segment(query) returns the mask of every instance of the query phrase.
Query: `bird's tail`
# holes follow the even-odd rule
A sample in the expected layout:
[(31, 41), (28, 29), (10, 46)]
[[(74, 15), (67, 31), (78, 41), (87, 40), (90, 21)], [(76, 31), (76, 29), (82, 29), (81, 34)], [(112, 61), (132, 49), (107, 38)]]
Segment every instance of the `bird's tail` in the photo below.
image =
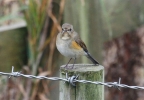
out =
[(89, 58), (95, 65), (99, 65), (99, 63), (89, 54), (91, 53), (87, 53), (87, 58)]

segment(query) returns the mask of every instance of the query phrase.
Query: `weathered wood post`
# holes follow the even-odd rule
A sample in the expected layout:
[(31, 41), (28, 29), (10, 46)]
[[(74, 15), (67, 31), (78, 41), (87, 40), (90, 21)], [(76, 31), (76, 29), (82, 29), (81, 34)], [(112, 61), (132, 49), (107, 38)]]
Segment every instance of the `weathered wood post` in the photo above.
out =
[[(76, 86), (72, 86), (72, 85), (68, 83), (64, 83), (62, 80), (60, 83), (60, 88), (59, 92), (60, 92), (59, 100), (104, 100), (104, 86), (100, 85), (93, 84), (89, 83), (76, 83)], [(96, 81), (103, 82), (104, 80), (104, 70), (103, 66), (99, 65), (100, 66), (96, 66), (91, 64), (75, 64), (74, 68), (72, 69), (65, 69), (64, 66), (66, 65), (61, 66), (60, 73), (60, 77), (65, 78), (66, 78), (66, 74), (67, 72), (68, 76), (79, 75), (78, 80), (83, 80)]]

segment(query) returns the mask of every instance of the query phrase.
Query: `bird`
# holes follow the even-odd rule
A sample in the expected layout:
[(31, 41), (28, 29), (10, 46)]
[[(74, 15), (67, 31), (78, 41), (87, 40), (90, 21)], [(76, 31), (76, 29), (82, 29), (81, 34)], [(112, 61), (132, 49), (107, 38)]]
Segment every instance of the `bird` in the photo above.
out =
[(62, 31), (58, 33), (57, 37), (56, 38), (56, 46), (58, 50), (63, 56), (67, 57), (71, 58), (70, 59), (66, 65), (65, 68), (68, 68), (68, 65), (73, 58), (74, 60), (74, 61), (73, 65), (71, 69), (73, 69), (76, 59), (77, 58), (81, 56), (85, 56), (90, 59), (93, 63), (95, 65), (99, 65), (98, 61), (95, 60), (88, 51), (88, 50), (85, 44), (81, 39), (78, 33), (74, 30), (73, 25), (72, 25), (68, 23), (64, 23), (62, 26)]

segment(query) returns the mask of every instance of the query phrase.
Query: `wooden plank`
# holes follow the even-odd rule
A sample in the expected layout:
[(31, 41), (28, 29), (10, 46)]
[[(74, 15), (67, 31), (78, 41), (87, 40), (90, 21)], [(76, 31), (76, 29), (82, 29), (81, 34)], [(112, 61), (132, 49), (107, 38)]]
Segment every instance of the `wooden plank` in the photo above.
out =
[[(61, 81), (60, 84), (60, 88), (59, 92), (60, 92), (59, 100), (104, 100), (104, 86), (100, 85), (92, 84), (88, 83), (84, 84), (86, 83), (76, 83), (76, 86), (75, 87), (68, 83), (65, 83)], [(78, 80), (83, 80), (96, 81), (103, 82), (104, 80), (104, 70), (103, 66), (99, 65), (100, 66), (96, 66), (91, 64), (75, 64), (75, 65), (73, 69), (65, 69), (64, 66), (66, 65), (61, 66), (60, 73), (60, 77), (65, 78), (67, 72), (68, 76), (79, 75)], [(72, 64), (69, 64), (69, 66), (72, 66)]]

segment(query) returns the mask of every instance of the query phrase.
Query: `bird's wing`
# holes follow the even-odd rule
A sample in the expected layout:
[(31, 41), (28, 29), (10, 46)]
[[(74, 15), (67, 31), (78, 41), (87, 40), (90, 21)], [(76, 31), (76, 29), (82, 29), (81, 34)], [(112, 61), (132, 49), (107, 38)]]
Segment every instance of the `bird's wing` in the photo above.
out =
[(87, 48), (84, 42), (83, 42), (79, 37), (75, 39), (75, 42), (86, 52), (88, 52)]

